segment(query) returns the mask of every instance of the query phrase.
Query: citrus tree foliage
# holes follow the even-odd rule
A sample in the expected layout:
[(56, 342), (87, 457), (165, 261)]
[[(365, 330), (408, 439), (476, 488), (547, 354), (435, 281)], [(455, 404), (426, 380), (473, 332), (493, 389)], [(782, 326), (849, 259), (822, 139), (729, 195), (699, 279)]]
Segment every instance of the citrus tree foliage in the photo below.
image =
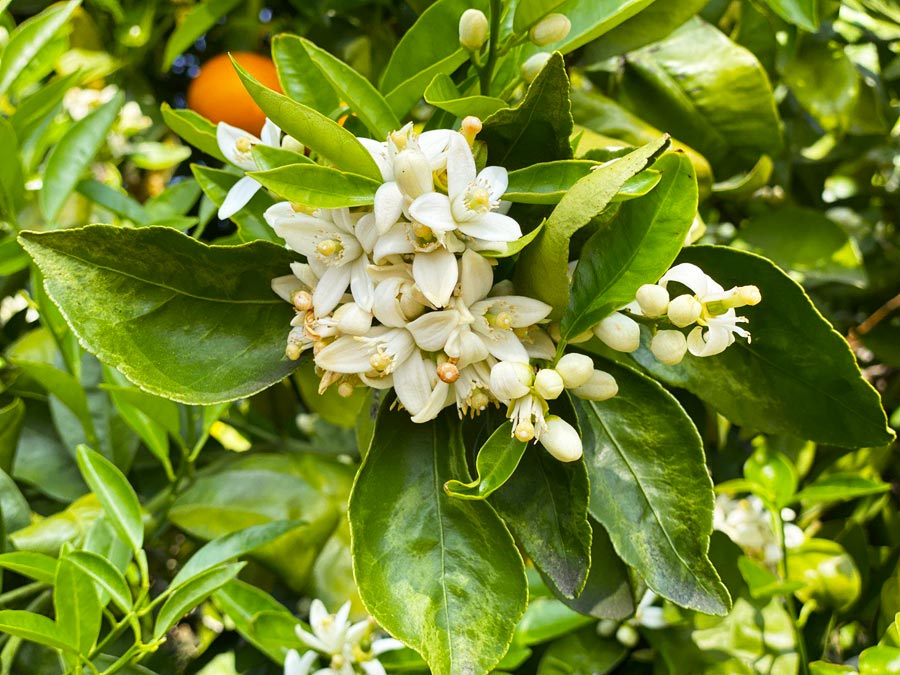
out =
[[(400, 673), (744, 673), (876, 675), (900, 670), (900, 571), (893, 428), (899, 423), (898, 108), (900, 10), (882, 0), (409, 0), (402, 2), (149, 3), (68, 1), (45, 6), (0, 2), (0, 348), (0, 673)], [(240, 129), (183, 107), (185, 87), (206, 51), (270, 53), (280, 85), (272, 89), (234, 59), (235, 79), (205, 86), (236, 105), (245, 92), (268, 119), (261, 129)]]

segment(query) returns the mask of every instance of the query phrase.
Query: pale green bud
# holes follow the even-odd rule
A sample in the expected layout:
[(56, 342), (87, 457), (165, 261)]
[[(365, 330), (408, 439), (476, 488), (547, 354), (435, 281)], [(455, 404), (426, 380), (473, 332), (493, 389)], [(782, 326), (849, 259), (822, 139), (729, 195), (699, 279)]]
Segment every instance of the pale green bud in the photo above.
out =
[(572, 393), (581, 398), (586, 400), (601, 401), (609, 399), (615, 396), (618, 392), (618, 386), (614, 377), (608, 373), (598, 370), (594, 370), (589, 380), (584, 384), (576, 388), (572, 389)]
[(542, 433), (539, 440), (546, 450), (554, 457), (560, 461), (565, 462), (575, 461), (581, 458), (583, 454), (583, 445), (577, 430), (567, 422), (555, 415), (551, 415), (546, 418), (547, 427)]
[(686, 338), (682, 332), (675, 330), (661, 330), (654, 335), (650, 344), (650, 350), (656, 358), (658, 360), (665, 365), (676, 365), (682, 361), (687, 350), (687, 343)]
[(623, 645), (627, 647), (632, 648), (638, 644), (640, 637), (636, 630), (631, 626), (627, 624), (622, 624), (616, 632), (616, 639)]
[(669, 295), (667, 290), (663, 287), (656, 284), (645, 284), (639, 288), (636, 295), (636, 299), (644, 315), (651, 318), (655, 318), (660, 317), (666, 314), (669, 302)]
[(675, 325), (679, 327), (685, 327), (695, 323), (702, 313), (703, 306), (694, 296), (685, 294), (685, 295), (678, 296), (670, 301), (667, 311), (667, 315), (670, 321)]
[(491, 368), (490, 383), (492, 392), (500, 400), (512, 400), (520, 398), (529, 393), (534, 379), (534, 372), (531, 366), (527, 364), (509, 361), (500, 361)]
[(541, 369), (536, 375), (534, 381), (534, 386), (535, 390), (540, 396), (546, 400), (552, 400), (557, 398), (565, 390), (565, 384), (563, 378), (560, 373), (553, 369)]
[(590, 378), (594, 370), (593, 360), (588, 356), (581, 354), (573, 353), (569, 353), (562, 356), (555, 367), (565, 384), (565, 388), (573, 388), (578, 387), (586, 383)]
[(533, 55), (522, 64), (521, 69), (522, 78), (529, 83), (533, 81), (538, 75), (550, 58), (551, 53), (542, 52)]
[(622, 313), (616, 312), (602, 320), (593, 330), (596, 337), (612, 349), (622, 352), (629, 353), (636, 351), (640, 345), (640, 327), (634, 320)]
[(305, 150), (305, 146), (296, 139), (286, 134), (281, 141), (281, 148), (287, 150), (300, 154), (304, 154)]
[(545, 46), (563, 40), (569, 33), (571, 29), (571, 22), (565, 15), (558, 13), (553, 13), (546, 16), (534, 26), (532, 28), (529, 35), (532, 42), (538, 46)]
[(433, 191), (433, 177), (431, 165), (423, 152), (416, 147), (409, 147), (399, 152), (394, 159), (394, 171), (397, 184), (404, 196), (412, 200), (425, 193)]
[(468, 9), (461, 15), (459, 25), (459, 41), (461, 46), (466, 49), (472, 51), (479, 50), (487, 40), (489, 32), (489, 23), (487, 17), (482, 11), (475, 9)]

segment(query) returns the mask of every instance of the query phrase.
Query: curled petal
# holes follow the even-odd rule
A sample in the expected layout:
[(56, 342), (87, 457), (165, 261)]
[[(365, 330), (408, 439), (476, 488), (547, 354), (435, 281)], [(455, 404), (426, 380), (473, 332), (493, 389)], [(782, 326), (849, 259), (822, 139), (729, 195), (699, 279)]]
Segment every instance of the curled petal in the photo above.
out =
[(443, 307), (448, 303), (458, 280), (458, 268), (455, 255), (445, 249), (438, 249), (427, 253), (417, 253), (414, 258), (412, 269), (413, 276), (419, 288), (428, 301), (437, 307)]
[(260, 136), (262, 144), (271, 147), (280, 147), (280, 143), (282, 131), (273, 121), (266, 117)]
[(368, 272), (369, 263), (365, 256), (361, 256), (349, 265), (351, 271), (350, 278), (350, 287), (354, 300), (358, 306), (368, 312), (371, 312), (374, 301), (374, 283)]
[(508, 185), (508, 173), (505, 168), (497, 166), (490, 166), (485, 168), (477, 175), (477, 181), (483, 181), (488, 184), (492, 202), (498, 200), (506, 192)]
[(442, 409), (453, 403), (455, 399), (450, 384), (444, 382), (439, 380), (436, 384), (423, 408), (416, 414), (410, 418), (415, 423), (423, 423), (435, 419)]
[(383, 184), (378, 188), (375, 195), (374, 208), (376, 227), (379, 234), (384, 234), (400, 219), (402, 212), (404, 198), (396, 182), (391, 181)]
[(284, 675), (308, 675), (313, 664), (317, 658), (316, 652), (312, 651), (306, 651), (301, 658), (296, 650), (290, 650), (286, 656), (284, 666), (285, 666)]
[(262, 186), (258, 181), (248, 176), (244, 176), (235, 183), (229, 191), (218, 211), (218, 217), (223, 220), (227, 220), (244, 207)]
[(373, 350), (368, 344), (350, 335), (338, 338), (320, 351), (315, 357), (316, 365), (325, 370), (341, 373), (350, 374), (364, 373), (371, 370), (370, 358)]
[(493, 271), (490, 263), (486, 258), (471, 250), (466, 250), (459, 261), (460, 273), (460, 297), (466, 306), (470, 306), (487, 295), (490, 291), (493, 283)]
[(690, 333), (687, 339), (688, 349), (693, 356), (704, 357), (713, 356), (722, 353), (734, 340), (732, 332), (726, 328), (712, 326), (705, 328), (697, 326)]
[(393, 181), (394, 179), (392, 164), (388, 154), (387, 142), (381, 142), (366, 138), (358, 137), (357, 139), (370, 154), (381, 172), (384, 182)]
[(658, 283), (665, 288), (670, 281), (675, 281), (685, 286), (694, 292), (702, 302), (707, 295), (714, 293), (721, 293), (724, 289), (697, 266), (690, 263), (681, 263), (669, 269)]
[(408, 330), (412, 333), (417, 345), (423, 350), (431, 352), (443, 350), (451, 334), (459, 324), (460, 317), (458, 312), (454, 310), (428, 312), (407, 325)]
[(476, 167), (472, 151), (464, 137), (458, 133), (454, 133), (450, 138), (448, 145), (447, 165), (448, 193), (451, 200), (455, 199), (465, 193), (469, 186), (476, 178)]
[(500, 360), (528, 363), (528, 354), (521, 341), (512, 331), (488, 328), (484, 325), (480, 326), (476, 323), (476, 330), (483, 338), (486, 346), (491, 355)]
[(429, 161), (433, 164), (438, 161), (441, 154), (445, 152), (449, 143), (450, 139), (455, 132), (447, 129), (437, 129), (435, 130), (427, 131), (419, 135), (417, 140), (419, 148), (424, 154)]
[(237, 149), (237, 144), (239, 140), (248, 139), (251, 145), (260, 143), (260, 139), (254, 135), (243, 130), (223, 122), (219, 122), (216, 131), (217, 142), (220, 150), (227, 160), (231, 163), (246, 171), (252, 171), (257, 169), (255, 161), (245, 153), (240, 153)]
[(513, 218), (496, 212), (488, 212), (473, 220), (459, 223), (458, 228), (463, 234), (477, 239), (495, 242), (510, 242), (519, 239), (522, 235), (520, 226)]
[(291, 303), (291, 297), (294, 292), (301, 290), (305, 290), (304, 285), (294, 274), (282, 276), (276, 278), (271, 281), (272, 290), (284, 300)]
[(383, 263), (388, 256), (407, 254), (413, 253), (414, 249), (407, 232), (408, 223), (397, 223), (385, 233), (378, 237), (373, 250), (373, 260), (378, 264)]
[(328, 267), (316, 286), (313, 295), (313, 304), (316, 316), (321, 317), (327, 315), (337, 306), (350, 283), (351, 277), (351, 266), (345, 265), (336, 267)]
[(457, 365), (461, 368), (471, 364), (480, 362), (488, 358), (490, 354), (484, 340), (480, 335), (473, 333), (469, 326), (462, 326), (451, 335), (444, 348), (445, 353), (450, 357), (458, 359)]
[[(393, 372), (394, 389), (401, 403), (412, 415), (416, 415), (426, 407), (432, 392), (432, 378), (429, 374), (429, 369), (420, 352), (414, 351), (412, 355), (400, 364)], [(429, 362), (431, 366), (433, 371), (433, 363)]]

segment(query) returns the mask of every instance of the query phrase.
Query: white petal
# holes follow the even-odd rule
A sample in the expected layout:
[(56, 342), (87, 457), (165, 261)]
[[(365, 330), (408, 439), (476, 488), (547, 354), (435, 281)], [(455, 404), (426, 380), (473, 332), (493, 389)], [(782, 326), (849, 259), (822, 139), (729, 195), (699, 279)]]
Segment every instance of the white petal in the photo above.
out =
[(219, 122), (217, 126), (216, 135), (219, 148), (222, 153), (229, 162), (247, 171), (256, 170), (256, 165), (252, 158), (248, 159), (247, 155), (237, 152), (237, 142), (241, 139), (249, 139), (251, 144), (257, 143), (261, 140), (254, 135), (243, 130), (223, 122)]
[(442, 350), (446, 344), (453, 330), (457, 328), (460, 317), (458, 312), (454, 310), (448, 310), (427, 313), (408, 324), (407, 328), (412, 333), (417, 345), (425, 351), (433, 352)]
[(459, 223), (458, 228), (462, 233), (477, 239), (501, 242), (510, 242), (520, 238), (522, 234), (519, 224), (511, 217), (495, 212), (484, 213), (479, 219)]
[(448, 146), (447, 168), (448, 186), (448, 193), (451, 200), (465, 193), (469, 186), (476, 178), (476, 167), (472, 151), (464, 137), (458, 133), (451, 135)]
[(414, 252), (414, 248), (409, 238), (406, 223), (398, 223), (389, 230), (378, 238), (373, 250), (373, 260), (378, 264), (383, 263), (389, 256), (407, 254)]
[(351, 269), (350, 286), (353, 297), (357, 305), (368, 312), (371, 311), (374, 300), (374, 283), (368, 272), (369, 261), (365, 256), (361, 256), (349, 266)]
[(301, 658), (297, 651), (292, 649), (288, 653), (285, 660), (285, 666), (284, 675), (308, 675), (311, 667), (317, 658), (317, 654), (312, 651), (305, 652)]
[(485, 167), (477, 176), (477, 182), (485, 181), (489, 186), (492, 201), (498, 200), (506, 192), (508, 185), (508, 173), (505, 168), (498, 166)]
[(304, 285), (294, 274), (283, 276), (275, 278), (271, 281), (271, 289), (280, 297), (287, 302), (291, 302), (291, 297), (293, 293), (300, 290), (304, 290)]
[(493, 282), (493, 273), (491, 264), (486, 258), (471, 250), (466, 250), (460, 260), (460, 286), (461, 292), (460, 296), (465, 305), (469, 306), (487, 296), (491, 289)]
[(423, 194), (413, 201), (409, 208), (409, 212), (412, 219), (428, 227), (436, 233), (449, 232), (457, 228), (457, 224), (452, 214), (450, 199), (445, 195), (434, 192)]
[(402, 213), (403, 203), (404, 198), (396, 182), (391, 182), (383, 183), (376, 191), (374, 203), (374, 211), (377, 230), (379, 234), (383, 234), (389, 230), (399, 219)]
[(298, 263), (291, 263), (290, 267), (295, 276), (308, 288), (314, 288), (317, 283), (319, 278), (313, 271), (309, 264), (302, 263), (296, 262)]
[(438, 249), (428, 253), (417, 253), (414, 258), (412, 269), (413, 276), (419, 289), (428, 300), (437, 307), (442, 307), (446, 305), (452, 294), (458, 279), (458, 268), (455, 255), (444, 249)]
[(450, 384), (438, 380), (425, 405), (420, 411), (410, 418), (415, 423), (423, 423), (435, 419), (444, 408), (453, 403), (455, 399)]
[(405, 283), (403, 279), (398, 278), (386, 280), (376, 285), (374, 295), (372, 311), (376, 319), (384, 325), (392, 327), (404, 327), (407, 323), (407, 319), (402, 310), (398, 297), (400, 293), (400, 286)]
[(714, 281), (696, 265), (689, 263), (681, 263), (669, 269), (666, 273), (659, 281), (659, 285), (666, 287), (669, 281), (674, 281), (680, 283), (693, 291), (702, 301), (705, 296), (710, 293), (723, 291), (722, 287)]
[(455, 132), (445, 129), (438, 129), (427, 131), (419, 135), (417, 140), (419, 148), (423, 152), (430, 162), (434, 163), (447, 148), (450, 139)]
[(366, 675), (386, 675), (386, 672), (382, 664), (377, 660), (371, 660), (369, 661), (364, 661), (359, 664), (365, 672)]
[(346, 601), (340, 608), (335, 616), (335, 627), (340, 626), (342, 629), (347, 628), (346, 624), (347, 624), (351, 607), (351, 601)]
[(405, 645), (400, 641), (393, 638), (383, 638), (373, 641), (371, 648), (371, 652), (375, 657), (386, 652), (405, 648)]
[(226, 220), (242, 209), (252, 198), (262, 186), (258, 181), (248, 176), (244, 176), (235, 183), (229, 191), (218, 211), (218, 217), (222, 220)]
[(371, 370), (370, 358), (372, 353), (372, 347), (350, 335), (338, 338), (321, 350), (315, 357), (316, 365), (326, 370), (342, 373), (363, 373)]
[(346, 265), (337, 267), (329, 267), (316, 285), (313, 295), (313, 303), (316, 316), (321, 317), (327, 315), (338, 305), (350, 282), (351, 276), (351, 266)]
[(369, 212), (358, 220), (355, 226), (355, 237), (366, 252), (371, 254), (379, 238), (380, 234), (376, 228), (375, 217), (374, 213)]
[(387, 143), (381, 142), (366, 138), (358, 137), (357, 139), (366, 149), (372, 157), (380, 170), (384, 181), (393, 181), (394, 179), (392, 167), (392, 163), (389, 158), (388, 153)]
[(488, 358), (489, 352), (481, 336), (472, 332), (468, 326), (462, 326), (452, 334), (445, 347), (445, 352), (449, 357), (458, 358), (457, 366), (463, 368), (471, 364), (481, 362)]
[(318, 599), (313, 599), (310, 608), (310, 626), (316, 634), (320, 633), (323, 629), (326, 621), (329, 614), (323, 602)]
[(260, 136), (262, 144), (271, 147), (280, 147), (280, 141), (282, 132), (278, 125), (268, 118), (266, 118)]
[(720, 327), (709, 327), (705, 329), (700, 326), (696, 326), (687, 337), (688, 349), (693, 356), (704, 357), (713, 356), (722, 353), (733, 341), (733, 335), (728, 329)]
[(496, 358), (501, 360), (521, 362), (528, 363), (528, 354), (521, 342), (512, 331), (500, 330), (492, 330), (486, 337), (484, 332), (478, 331), (484, 338), (485, 344), (491, 354)]
[[(408, 411), (413, 415), (421, 411), (427, 404), (432, 392), (432, 379), (427, 365), (420, 352), (414, 351), (412, 355), (400, 364), (393, 372), (394, 388), (399, 400)], [(433, 363), (429, 361), (432, 371), (434, 367)]]
[(491, 299), (495, 302), (509, 307), (509, 311), (512, 316), (512, 327), (517, 328), (526, 327), (537, 323), (545, 319), (552, 310), (551, 306), (541, 301), (531, 298), (523, 296), (496, 296)]

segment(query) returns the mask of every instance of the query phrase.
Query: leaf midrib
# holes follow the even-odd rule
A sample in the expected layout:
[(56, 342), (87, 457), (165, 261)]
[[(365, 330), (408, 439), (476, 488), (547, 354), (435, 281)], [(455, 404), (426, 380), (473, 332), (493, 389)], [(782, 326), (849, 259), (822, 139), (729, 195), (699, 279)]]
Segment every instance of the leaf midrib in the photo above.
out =
[(452, 668), (454, 660), (453, 651), (453, 636), (451, 630), (450, 610), (446, 579), (445, 546), (443, 515), (441, 504), (441, 481), (438, 472), (438, 450), (437, 425), (432, 424), (432, 460), (434, 489), (431, 491), (434, 495), (440, 546), (440, 559), (441, 563), (440, 582), (444, 603), (444, 611), (446, 622), (446, 633), (448, 653), (449, 658), (448, 663)]

